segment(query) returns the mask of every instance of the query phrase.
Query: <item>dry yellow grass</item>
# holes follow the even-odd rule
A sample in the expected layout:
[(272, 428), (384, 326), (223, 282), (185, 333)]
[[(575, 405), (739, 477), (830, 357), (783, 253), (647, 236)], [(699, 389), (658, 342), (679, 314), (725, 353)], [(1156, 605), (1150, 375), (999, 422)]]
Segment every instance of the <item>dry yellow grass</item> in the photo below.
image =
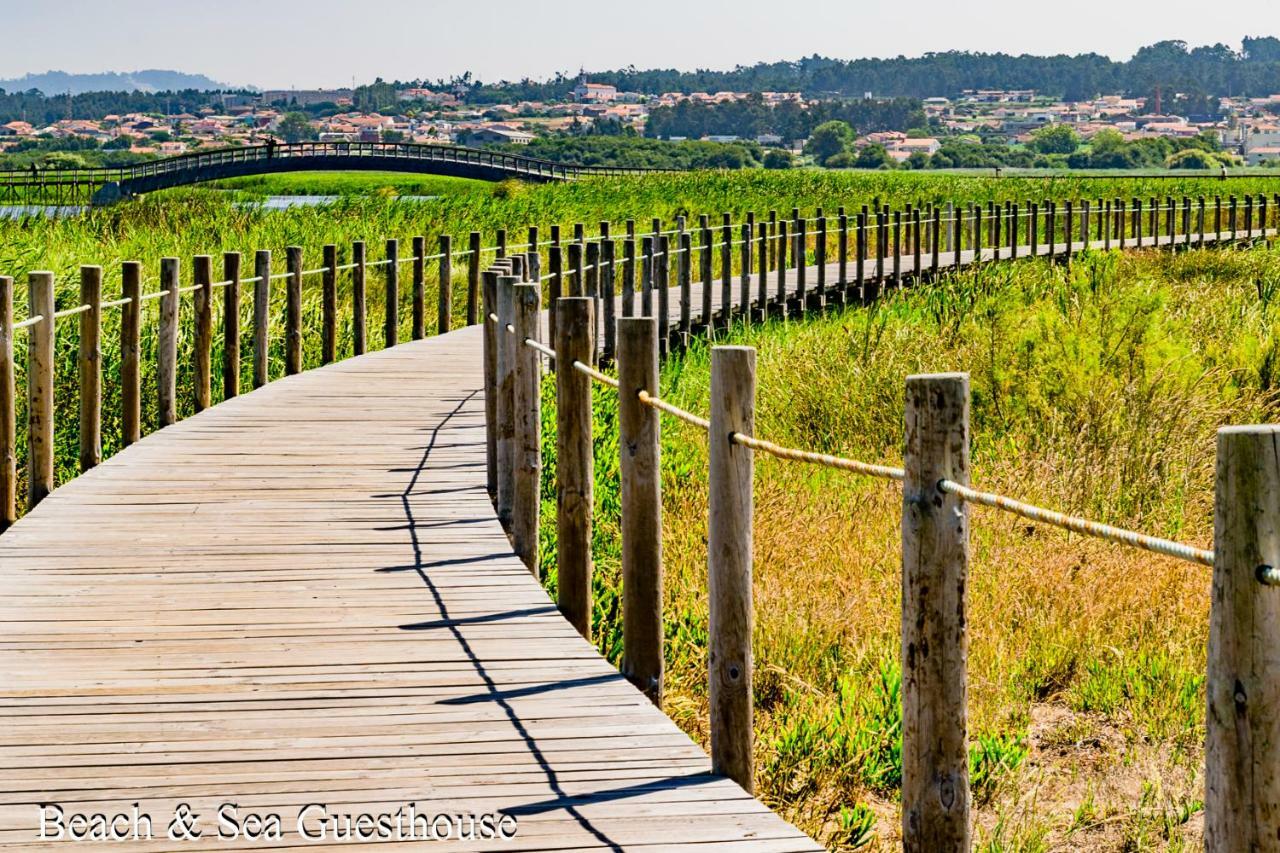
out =
[[(1021, 498), (1207, 547), (1211, 536), (1214, 431), (1221, 425), (1279, 418), (1276, 307), (1280, 254), (1252, 251), (1083, 258), (1070, 274), (1038, 262), (995, 268), (900, 295), (877, 307), (797, 324), (738, 330), (733, 338), (759, 348), (759, 434), (782, 443), (887, 463), (900, 458), (903, 379), (920, 370), (968, 370), (974, 387), (974, 483)], [(990, 509), (974, 508), (970, 597), (970, 719), (979, 848), (992, 851), (1181, 849), (1198, 842), (1209, 571), (1200, 567), (1030, 524)], [(757, 788), (765, 800), (834, 849), (898, 847), (894, 727), (900, 596), (900, 493), (894, 484), (770, 458), (757, 462), (755, 531)], [(669, 712), (689, 733), (706, 743), (705, 637), (706, 567), (705, 435), (664, 419), (665, 554), (667, 559)], [(663, 396), (696, 411), (707, 412), (707, 353), (695, 350), (665, 367)], [(608, 598), (616, 593), (609, 543), (598, 537), (602, 634), (609, 636)], [(597, 426), (607, 450), (612, 421), (605, 410)], [(613, 473), (604, 465), (599, 490), (607, 495)], [(874, 837), (859, 831), (875, 816)]]

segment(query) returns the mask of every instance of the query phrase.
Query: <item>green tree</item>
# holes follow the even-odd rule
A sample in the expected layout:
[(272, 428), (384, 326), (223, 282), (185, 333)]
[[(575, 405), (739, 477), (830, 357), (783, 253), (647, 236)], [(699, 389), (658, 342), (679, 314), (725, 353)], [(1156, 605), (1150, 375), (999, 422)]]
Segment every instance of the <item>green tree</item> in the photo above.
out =
[(790, 152), (782, 149), (772, 148), (764, 152), (763, 165), (765, 169), (790, 169), (793, 165), (793, 158)]
[(294, 111), (286, 114), (279, 122), (278, 131), (281, 137), (288, 143), (294, 143), (316, 138), (317, 134), (311, 125), (308, 116), (302, 112)]
[(877, 144), (871, 144), (863, 148), (856, 157), (854, 165), (860, 168), (876, 169), (892, 165), (892, 161), (883, 145)]
[(1036, 151), (1042, 154), (1059, 154), (1068, 155), (1076, 151), (1080, 143), (1080, 139), (1074, 128), (1067, 125), (1054, 124), (1037, 129), (1033, 134), (1033, 139), (1030, 145)]
[(825, 165), (828, 159), (847, 151), (854, 141), (855, 135), (853, 128), (847, 122), (832, 120), (815, 127), (803, 150), (818, 163)]

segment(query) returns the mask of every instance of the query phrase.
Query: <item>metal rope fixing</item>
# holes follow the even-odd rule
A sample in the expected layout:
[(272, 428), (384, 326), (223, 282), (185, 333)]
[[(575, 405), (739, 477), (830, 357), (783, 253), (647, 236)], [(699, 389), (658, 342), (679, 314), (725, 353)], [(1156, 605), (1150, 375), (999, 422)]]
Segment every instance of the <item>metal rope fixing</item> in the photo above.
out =
[(1001, 495), (976, 490), (948, 480), (940, 480), (938, 490), (955, 495), (966, 501), (1006, 511), (1018, 516), (1108, 541), (1122, 544), (1209, 567), (1214, 566), (1214, 552), (1210, 551), (1065, 514), (1017, 501)]

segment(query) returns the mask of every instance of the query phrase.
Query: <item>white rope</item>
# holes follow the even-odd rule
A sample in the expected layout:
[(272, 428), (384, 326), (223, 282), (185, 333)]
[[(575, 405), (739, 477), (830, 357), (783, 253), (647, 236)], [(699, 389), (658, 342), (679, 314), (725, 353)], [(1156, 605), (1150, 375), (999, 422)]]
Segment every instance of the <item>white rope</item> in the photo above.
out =
[(573, 368), (587, 375), (593, 379), (615, 389), (619, 387), (619, 381), (605, 374), (594, 368), (579, 361), (574, 361), (572, 365)]
[(169, 295), (170, 291), (167, 289), (144, 295), (140, 297), (140, 302), (146, 302), (161, 298)]
[(31, 327), (43, 321), (44, 319), (43, 315), (36, 315), (23, 321), (14, 324), (12, 328), (15, 331)]
[(641, 403), (671, 415), (678, 419), (707, 431), (711, 428), (708, 420), (681, 409), (657, 397), (653, 396), (643, 389), (638, 392), (638, 397)]
[(733, 442), (774, 456), (784, 460), (804, 462), (886, 479), (901, 480), (906, 476), (904, 470), (900, 468), (862, 462), (842, 457), (783, 447), (774, 443), (735, 432), (730, 437)]
[(100, 304), (100, 308), (105, 309), (119, 307), (130, 304), (133, 300), (131, 297), (125, 297), (120, 299), (102, 303)]
[(84, 304), (73, 308), (65, 309), (57, 311), (53, 314), (54, 320), (74, 316), (89, 311), (93, 306), (88, 304)]
[(1214, 552), (1096, 522), (1020, 502), (1001, 495), (979, 491), (948, 480), (938, 482), (938, 490), (955, 495), (966, 501), (1006, 511), (1024, 518), (1052, 525), (1086, 535), (1210, 567), (1214, 565)]
[(551, 359), (555, 359), (556, 355), (555, 350), (545, 345), (540, 342), (530, 338), (526, 338), (523, 343)]

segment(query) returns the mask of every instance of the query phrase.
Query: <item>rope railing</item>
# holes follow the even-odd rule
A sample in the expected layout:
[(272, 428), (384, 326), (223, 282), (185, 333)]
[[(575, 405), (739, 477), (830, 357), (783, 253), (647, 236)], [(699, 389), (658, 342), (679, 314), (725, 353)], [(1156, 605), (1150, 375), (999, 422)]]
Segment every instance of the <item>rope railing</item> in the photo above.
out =
[[(1182, 205), (1170, 200), (1152, 205), (1128, 206), (1105, 203), (1090, 208), (1085, 200), (1074, 210), (1078, 217), (1097, 216), (1097, 222), (1111, 222), (1103, 236), (1110, 240), (1112, 227), (1131, 238), (1167, 240), (1170, 235), (1154, 232), (1146, 235), (1130, 230), (1145, 217), (1156, 218), (1159, 214), (1189, 212), (1195, 214), (1200, 225), (1206, 224), (1199, 218), (1207, 215), (1209, 208), (1188, 205), (1186, 198)], [(687, 252), (713, 252), (718, 249), (771, 244), (780, 237), (776, 232), (762, 235), (755, 231), (747, 240), (733, 239), (727, 243), (714, 237), (712, 243), (670, 248), (667, 252), (640, 253), (631, 259), (619, 257), (573, 268), (542, 274), (538, 280), (544, 283), (559, 276), (569, 276), (611, 268), (616, 270), (631, 261), (638, 264), (649, 263), (664, 257), (677, 257)], [(952, 238), (950, 227), (936, 234), (934, 226), (971, 223), (977, 226), (975, 220), (965, 214), (959, 205), (952, 205), (953, 214), (934, 217), (932, 211), (943, 207), (916, 207), (896, 213), (922, 213), (918, 223), (906, 217), (896, 222), (888, 222), (888, 211), (871, 210), (863, 224), (853, 224), (853, 230), (873, 234), (887, 226), (891, 232), (900, 227), (905, 231), (919, 226), (921, 231), (928, 231), (927, 243), (931, 244)], [(1039, 221), (1045, 218), (1050, 202), (1045, 202), (1045, 206), (1032, 211), (1030, 203), (1007, 207), (991, 204), (991, 213), (982, 220), (983, 225), (997, 219), (1003, 221)], [(639, 241), (646, 238), (684, 234), (713, 233), (719, 237), (725, 225), (708, 223), (705, 227), (690, 223), (684, 228), (673, 228), (640, 233), (628, 238)], [(310, 277), (331, 272), (349, 271), (359, 267), (376, 268), (392, 263), (392, 258), (320, 267), (300, 271), (299, 276)], [(472, 255), (472, 249), (466, 248), (419, 257), (408, 255), (394, 259), (396, 266), (419, 262), (437, 261), (446, 257), (463, 258)], [(758, 221), (757, 225), (792, 225), (799, 222), (809, 225), (821, 225), (832, 217), (814, 216), (797, 220), (785, 217)], [(793, 231), (786, 235), (788, 242), (816, 242), (824, 236), (829, 240), (833, 231), (829, 230), (805, 232)], [(504, 246), (497, 245), (481, 247), (481, 254), (503, 251), (516, 252), (530, 249), (532, 244), (526, 242)], [(55, 313), (55, 319), (63, 319), (88, 310), (88, 306), (77, 306)], [(977, 246), (973, 249), (982, 253), (1006, 251), (1010, 246), (995, 243), (985, 246)], [(1238, 233), (1240, 222), (1234, 221), (1240, 210), (1237, 206), (1230, 222), (1223, 223), (1233, 235)], [(295, 272), (285, 271), (269, 276), (272, 281), (291, 278)], [(127, 305), (127, 301), (102, 302), (100, 307), (105, 309)], [(1257, 208), (1261, 219), (1266, 217), (1265, 196), (1261, 196)], [(238, 282), (226, 280), (209, 284), (211, 288), (224, 288)], [(180, 295), (200, 290), (199, 284), (179, 288)], [(538, 241), (536, 248), (557, 245), (556, 239)], [(239, 284), (257, 283), (259, 277), (238, 279)], [(1215, 219), (1222, 220), (1222, 207), (1214, 206)], [(162, 292), (143, 297), (143, 302), (166, 295)], [(1194, 234), (1184, 231), (1174, 235), (1190, 239)], [(853, 222), (860, 214), (845, 215), (846, 221)], [(603, 235), (592, 238), (583, 238), (584, 242), (606, 239)], [(569, 240), (558, 243), (566, 247), (579, 241)], [(1088, 234), (1082, 234), (1084, 245), (1089, 245)], [(1260, 227), (1265, 233), (1267, 226), (1264, 220)], [(15, 330), (30, 326), (15, 324)], [(982, 210), (982, 205), (974, 205), (973, 210)], [(883, 212), (885, 221), (878, 221)], [(607, 239), (624, 239), (612, 236)], [(1052, 238), (1047, 232), (1043, 237)]]
[[(538, 299), (530, 299), (527, 267), (495, 269), (487, 287), (498, 286), (490, 298), (515, 309), (513, 325), (488, 314), (493, 329), (523, 336), (524, 351), (486, 367), (486, 426), (496, 449), (489, 464), (491, 489), (518, 556), (536, 576), (541, 572), (537, 519), (541, 500), (541, 407), (539, 354), (551, 358), (572, 355), (571, 369), (555, 373), (558, 604), (572, 625), (591, 639), (591, 477), (597, 445), (592, 434), (591, 380), (619, 390), (617, 415), (624, 611), (643, 615), (645, 628), (622, 627), (628, 680), (659, 706), (663, 692), (662, 471), (658, 421), (663, 414), (695, 427), (710, 437), (707, 483), (710, 684), (743, 685), (742, 662), (749, 668), (744, 689), (710, 691), (713, 765), (749, 791), (753, 781), (750, 670), (754, 454), (899, 482), (902, 490), (902, 631), (905, 706), (943, 709), (904, 731), (904, 751), (953, 778), (965, 779), (967, 752), (935, 745), (964, 742), (967, 736), (965, 656), (949, 655), (921, 664), (921, 648), (942, 649), (967, 642), (966, 583), (969, 572), (969, 505), (984, 506), (1072, 533), (1213, 569), (1216, 591), (1224, 573), (1243, 568), (1236, 592), (1214, 596), (1214, 612), (1269, 593), (1257, 591), (1280, 583), (1270, 532), (1280, 526), (1273, 494), (1280, 489), (1273, 456), (1278, 427), (1234, 428), (1240, 438), (1255, 445), (1240, 461), (1236, 478), (1222, 474), (1232, 449), (1220, 439), (1217, 518), (1223, 518), (1225, 502), (1236, 501), (1232, 514), (1270, 513), (1267, 519), (1219, 526), (1212, 551), (1057, 511), (968, 486), (970, 388), (966, 374), (910, 376), (904, 413), (907, 441), (901, 468), (781, 445), (755, 436), (755, 358), (749, 347), (711, 348), (711, 415), (707, 419), (658, 396), (659, 318), (626, 314), (616, 322), (617, 379), (592, 365), (598, 352), (591, 298), (571, 297), (558, 300), (551, 313), (560, 330), (555, 350), (528, 336), (537, 320)], [(1248, 612), (1237, 618), (1215, 615), (1210, 647), (1233, 650), (1241, 640), (1213, 640), (1221, 632), (1244, 628), (1243, 641), (1250, 644), (1255, 620)], [(1229, 708), (1240, 690), (1235, 671), (1219, 676), (1211, 663), (1207, 691), (1223, 693)], [(903, 785), (904, 809), (935, 793), (918, 773)], [(956, 791), (960, 806), (937, 819), (967, 828), (969, 793)], [(1221, 776), (1221, 757), (1210, 755), (1208, 774)], [(1280, 641), (1279, 634), (1262, 647), (1264, 656)], [(1266, 694), (1252, 683), (1248, 696)]]

